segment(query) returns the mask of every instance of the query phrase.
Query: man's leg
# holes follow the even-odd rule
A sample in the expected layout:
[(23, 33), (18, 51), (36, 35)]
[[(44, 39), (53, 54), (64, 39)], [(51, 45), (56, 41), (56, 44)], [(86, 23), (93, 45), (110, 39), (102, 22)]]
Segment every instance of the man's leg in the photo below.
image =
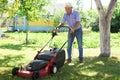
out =
[(74, 39), (74, 35), (72, 33), (71, 35), (69, 31), (68, 34), (68, 45), (67, 49), (68, 55), (68, 61), (72, 62), (70, 61), (72, 61), (72, 55), (71, 57), (72, 53), (72, 43)]
[(79, 52), (79, 60), (81, 60), (82, 62), (83, 58), (83, 45), (82, 40), (83, 36), (82, 29), (81, 27), (80, 29), (76, 30), (75, 34), (77, 39), (78, 46)]

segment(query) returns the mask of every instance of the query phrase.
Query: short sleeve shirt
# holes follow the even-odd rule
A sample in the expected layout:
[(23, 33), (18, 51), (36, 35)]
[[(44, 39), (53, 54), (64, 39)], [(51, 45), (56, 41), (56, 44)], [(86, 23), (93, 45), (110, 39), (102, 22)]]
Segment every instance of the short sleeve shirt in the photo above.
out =
[[(66, 22), (71, 29), (75, 24), (76, 22), (80, 21), (80, 15), (78, 11), (73, 10), (71, 14), (69, 14), (65, 13), (64, 15), (61, 23), (65, 24)], [(77, 29), (78, 29), (83, 26), (80, 24), (79, 25)]]

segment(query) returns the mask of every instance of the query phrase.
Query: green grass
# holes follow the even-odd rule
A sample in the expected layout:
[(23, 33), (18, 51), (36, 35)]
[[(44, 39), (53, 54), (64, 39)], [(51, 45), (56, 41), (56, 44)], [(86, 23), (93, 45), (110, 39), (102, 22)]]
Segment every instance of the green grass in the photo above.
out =
[[(73, 62), (70, 64), (69, 65), (65, 64), (58, 73), (54, 74), (54, 75), (52, 74), (41, 79), (44, 80), (120, 80), (120, 53), (119, 55), (120, 49), (120, 41), (119, 43), (120, 37), (120, 33), (112, 34), (111, 35), (111, 47), (112, 45), (111, 52), (111, 57), (109, 58), (101, 58), (97, 57), (99, 54), (100, 53), (99, 48), (99, 33), (92, 32), (90, 33), (84, 34), (84, 52), (85, 62), (84, 64), (80, 64), (77, 59), (78, 53), (77, 49), (75, 49), (77, 46), (76, 40), (74, 43), (73, 47)], [(33, 59), (37, 52), (48, 40), (51, 36), (51, 34), (45, 33), (28, 33), (30, 34), (29, 36), (30, 44), (28, 45), (25, 44), (25, 33), (21, 32), (22, 33), (5, 33), (11, 37), (7, 38), (0, 39), (0, 80), (32, 80), (30, 79), (23, 78), (16, 76), (14, 77), (11, 75), (11, 71), (13, 67), (18, 66), (24, 66), (28, 64)], [(67, 33), (59, 33), (58, 36), (55, 37), (53, 41), (50, 45), (50, 47), (56, 46), (59, 47), (61, 46), (63, 42), (67, 40)], [(48, 46), (44, 49), (48, 49), (49, 46)], [(40, 78), (39, 80), (41, 80)]]
[[(100, 46), (100, 40), (99, 35), (100, 37), (99, 33), (94, 32), (91, 32), (83, 34), (83, 47), (86, 48), (96, 48)], [(39, 47), (42, 47), (51, 37), (51, 33), (29, 33), (29, 40), (30, 44), (33, 44), (37, 46), (39, 45)], [(48, 45), (51, 47), (60, 47), (62, 43), (63, 44), (67, 39), (67, 32), (62, 32), (64, 33), (58, 33), (58, 36), (55, 37), (53, 41)], [(19, 42), (19, 43), (24, 44), (25, 42), (25, 38), (26, 34), (24, 32), (20, 32), (20, 33), (15, 32), (13, 33), (5, 33), (9, 35), (10, 35), (11, 39), (12, 39)], [(120, 40), (119, 42), (120, 38), (120, 33), (114, 33), (116, 34), (111, 34), (111, 47), (120, 47)], [(73, 43), (73, 47), (77, 48), (77, 43), (76, 38)], [(64, 46), (67, 47), (67, 46), (68, 45)], [(10, 40), (9, 38), (8, 41)]]
[[(116, 57), (116, 56), (109, 58), (99, 58), (94, 56), (97, 55), (94, 51), (94, 54), (92, 51), (88, 53), (88, 52), (85, 48), (85, 62), (84, 64), (80, 64), (76, 58), (78, 56), (74, 55), (74, 59), (72, 63), (68, 65), (66, 64), (63, 66), (59, 72), (53, 75), (45, 76), (47, 77), (42, 78), (42, 80), (80, 80), (78, 79), (85, 80), (97, 80), (95, 79), (104, 80), (120, 80), (120, 75), (119, 77), (120, 71), (120, 55)], [(14, 66), (19, 66), (23, 65), (24, 66), (30, 62), (33, 58), (33, 57), (36, 53), (36, 50), (35, 50), (31, 48), (26, 49), (26, 50), (23, 49), (19, 51), (20, 50), (8, 50), (6, 49), (2, 54), (1, 51), (2, 51), (0, 48), (0, 54), (1, 54), (0, 59), (0, 80), (30, 80), (32, 79), (28, 79), (15, 76), (14, 78), (11, 74), (11, 71)], [(87, 55), (88, 54), (90, 55)]]

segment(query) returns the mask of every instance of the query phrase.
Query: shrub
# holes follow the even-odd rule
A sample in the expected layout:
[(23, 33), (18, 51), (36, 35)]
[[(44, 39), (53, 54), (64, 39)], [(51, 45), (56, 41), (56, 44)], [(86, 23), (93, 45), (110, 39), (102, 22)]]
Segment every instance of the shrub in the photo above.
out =
[(91, 22), (91, 30), (97, 32), (99, 31), (99, 19), (97, 18), (95, 22)]
[(53, 19), (54, 21), (54, 27), (56, 27), (61, 21), (64, 14), (64, 11), (57, 11), (59, 12), (55, 12), (57, 13), (55, 14)]
[(113, 13), (111, 23), (111, 31), (112, 33), (119, 32), (120, 28), (120, 2), (118, 2), (116, 6), (115, 11)]

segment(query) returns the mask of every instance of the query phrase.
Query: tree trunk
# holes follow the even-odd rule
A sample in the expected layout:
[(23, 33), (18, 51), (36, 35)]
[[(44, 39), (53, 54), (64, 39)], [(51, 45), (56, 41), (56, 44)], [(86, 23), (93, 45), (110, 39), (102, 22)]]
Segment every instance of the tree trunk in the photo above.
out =
[[(3, 19), (0, 23), (0, 37), (1, 39), (2, 32), (2, 28), (1, 27), (4, 20)], [(2, 20), (3, 16), (4, 10), (2, 10), (0, 17)]]
[(0, 29), (0, 39), (2, 34), (1, 26)]
[(102, 56), (109, 57), (111, 52), (110, 49), (110, 21), (106, 20), (106, 18), (102, 18), (101, 20), (101, 17), (99, 21), (101, 22), (99, 22), (100, 36), (100, 53), (101, 51), (100, 56)]
[(29, 44), (28, 36), (28, 32), (29, 28), (28, 25), (29, 27), (28, 22), (27, 20), (26, 22), (26, 44)]
[(100, 50), (101, 52), (99, 56), (102, 57), (100, 56), (105, 57), (109, 57), (111, 53), (110, 46), (110, 30), (111, 22), (111, 18), (115, 5), (117, 1), (118, 0), (111, 0), (106, 13), (104, 10), (102, 4), (100, 0), (95, 0), (95, 1), (99, 15), (99, 22), (100, 36)]
[(28, 37), (28, 30), (26, 30), (26, 44), (29, 44)]

